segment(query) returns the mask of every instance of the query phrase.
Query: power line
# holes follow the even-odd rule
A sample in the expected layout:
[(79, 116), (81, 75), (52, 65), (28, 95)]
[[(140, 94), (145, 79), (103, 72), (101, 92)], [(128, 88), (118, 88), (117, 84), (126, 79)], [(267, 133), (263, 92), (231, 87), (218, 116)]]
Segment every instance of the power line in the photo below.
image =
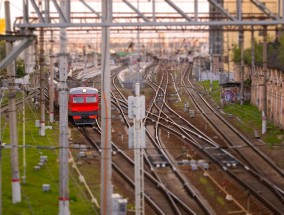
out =
[[(94, 149), (93, 147), (89, 146), (83, 147), (85, 148), (80, 148), (72, 146), (66, 147), (54, 146), (36, 145), (38, 146), (30, 145), (22, 146), (24, 145), (18, 145), (17, 149), (18, 148), (35, 149), (47, 150), (54, 151), (64, 148), (65, 149), (70, 149), (74, 150), (74, 149), (79, 151), (83, 149)], [(215, 146), (209, 147), (201, 147), (201, 149), (232, 149), (239, 148), (258, 147), (256, 148), (262, 147), (284, 148), (284, 144), (275, 144), (272, 146), (264, 144), (260, 145), (252, 144), (254, 145), (248, 145), (228, 146), (221, 146), (213, 147)], [(180, 147), (159, 147), (159, 149), (172, 150), (181, 149)], [(9, 144), (4, 144), (6, 145), (2, 145), (2, 149), (1, 150), (3, 151), (7, 149), (11, 149), (11, 145)], [(133, 151), (135, 148), (121, 147), (120, 150), (127, 151)], [(115, 151), (114, 149), (110, 148), (100, 148), (102, 149)], [(147, 151), (149, 149), (157, 149), (154, 147), (147, 147)]]

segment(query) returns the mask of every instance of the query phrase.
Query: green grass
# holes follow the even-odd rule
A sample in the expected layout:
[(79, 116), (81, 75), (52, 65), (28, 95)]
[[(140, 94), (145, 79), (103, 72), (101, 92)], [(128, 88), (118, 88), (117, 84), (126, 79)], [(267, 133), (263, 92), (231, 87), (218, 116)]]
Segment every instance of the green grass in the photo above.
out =
[[(231, 114), (239, 120), (235, 124), (241, 131), (250, 135), (254, 135), (254, 130), (257, 130), (259, 134), (261, 134), (262, 124), (262, 117), (261, 113), (258, 108), (246, 102), (244, 105), (234, 104), (227, 105), (223, 107), (223, 111), (227, 113), (227, 114)], [(284, 134), (283, 130), (279, 128), (272, 123), (267, 121), (267, 134), (260, 136), (264, 141), (270, 145), (278, 144), (284, 140)], [(220, 101), (220, 92), (221, 88), (219, 85), (218, 81), (213, 81), (212, 90), (213, 91), (209, 92), (210, 88), (210, 80), (206, 81), (200, 82), (198, 83), (203, 86), (210, 95), (217, 105), (221, 106)]]
[[(9, 94), (8, 90), (5, 90), (3, 94), (2, 104), (1, 102), (2, 105), (7, 105), (8, 103), (8, 92)], [(16, 95), (16, 99), (22, 98), (22, 94), (23, 96), (22, 92), (18, 92), (17, 90)]]
[[(25, 135), (26, 145), (32, 146), (26, 149), (26, 160), (27, 164), (26, 169), (26, 184), (21, 183), (21, 191), (22, 203), (12, 204), (11, 174), (10, 153), (10, 149), (4, 149), (2, 152), (2, 194), (3, 192), (2, 200), (3, 210), (4, 214), (15, 215), (26, 215), (30, 214), (41, 215), (58, 214), (59, 208), (58, 204), (59, 190), (59, 166), (58, 159), (59, 151), (50, 149), (38, 149), (32, 147), (41, 146), (58, 146), (59, 138), (58, 125), (53, 124), (53, 130), (46, 130), (46, 137), (39, 136), (39, 128), (35, 128), (35, 117), (31, 110), (26, 110), (26, 130)], [(94, 206), (86, 196), (84, 189), (78, 181), (78, 176), (70, 171), (69, 178), (69, 186), (70, 208), (71, 214), (96, 214)], [(2, 128), (4, 128), (3, 139), (3, 143), (9, 143), (9, 124), (2, 119)], [(48, 162), (38, 171), (34, 171), (34, 166), (39, 163), (41, 154), (48, 156)], [(20, 176), (23, 177), (23, 149), (19, 147), (19, 164)], [(18, 141), (19, 145), (22, 145), (23, 134), (22, 133), (22, 121), (18, 119)], [(42, 192), (42, 184), (51, 184), (51, 192)], [(16, 118), (21, 119), (23, 115), (19, 114)]]
[(204, 87), (204, 88), (209, 94), (216, 104), (220, 105), (221, 104), (220, 101), (220, 95), (221, 87), (219, 85), (219, 81), (212, 81), (212, 91), (210, 91), (210, 81), (208, 80), (204, 81), (198, 83)]

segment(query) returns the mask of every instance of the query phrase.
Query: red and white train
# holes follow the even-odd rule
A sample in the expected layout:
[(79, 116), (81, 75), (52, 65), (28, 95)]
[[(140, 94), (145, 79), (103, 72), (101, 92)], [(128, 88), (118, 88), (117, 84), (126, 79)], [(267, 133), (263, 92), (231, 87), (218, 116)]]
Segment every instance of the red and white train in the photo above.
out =
[[(68, 115), (73, 121), (76, 125), (94, 125), (98, 116), (99, 108), (99, 98), (98, 89), (90, 87), (75, 87), (69, 89), (68, 100)], [(55, 92), (55, 100), (54, 102), (56, 106), (59, 106), (59, 95), (57, 83), (56, 84), (54, 80), (55, 89), (54, 94)]]
[(79, 87), (75, 88), (71, 88), (69, 92), (68, 107), (68, 114), (73, 120), (76, 125), (90, 124), (94, 124), (98, 116), (99, 104), (98, 90), (96, 88), (86, 87)]

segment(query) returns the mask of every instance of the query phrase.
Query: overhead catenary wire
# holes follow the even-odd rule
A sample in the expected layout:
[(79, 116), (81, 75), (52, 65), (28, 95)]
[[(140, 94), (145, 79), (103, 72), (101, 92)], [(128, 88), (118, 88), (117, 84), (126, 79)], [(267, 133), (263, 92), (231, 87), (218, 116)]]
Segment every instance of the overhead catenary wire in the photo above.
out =
[[(36, 146), (27, 144), (25, 147), (27, 149), (38, 149), (43, 150), (56, 151), (63, 147), (55, 146), (48, 146), (40, 145)], [(202, 149), (217, 148), (229, 149), (240, 148), (245, 148), (252, 147), (248, 145), (241, 145), (239, 146), (227, 146), (209, 147), (205, 147)], [(280, 148), (284, 148), (284, 145), (282, 144), (275, 144), (271, 145), (265, 144), (260, 145), (258, 144), (253, 144), (252, 146), (255, 147), (259, 147)], [(4, 151), (12, 148), (10, 144), (6, 144), (2, 146), (2, 151)], [(160, 146), (161, 149), (181, 149), (178, 147), (166, 147)], [(76, 147), (72, 146), (63, 148), (68, 149), (76, 150), (80, 151), (80, 149)], [(136, 148), (135, 147), (130, 149), (127, 147), (123, 148), (122, 146), (121, 150), (126, 151), (134, 151), (132, 150)], [(24, 146), (22, 145), (20, 145), (16, 148), (24, 148)], [(91, 147), (86, 147), (86, 149), (94, 149)], [(150, 147), (146, 149), (152, 149), (151, 147)], [(152, 148), (155, 149), (154, 147)], [(175, 135), (174, 133), (173, 135)], [(103, 149), (102, 147), (101, 149)]]

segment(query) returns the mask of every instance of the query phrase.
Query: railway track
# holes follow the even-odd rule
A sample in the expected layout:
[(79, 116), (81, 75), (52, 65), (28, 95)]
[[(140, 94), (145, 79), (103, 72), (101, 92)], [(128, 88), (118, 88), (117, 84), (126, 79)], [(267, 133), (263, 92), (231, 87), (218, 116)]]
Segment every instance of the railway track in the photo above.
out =
[[(233, 148), (235, 156), (239, 158), (238, 165), (243, 169), (237, 168), (228, 168), (223, 164), (223, 169), (240, 184), (250, 191), (266, 208), (265, 210), (275, 214), (284, 214), (283, 188), (284, 189), (283, 171), (270, 159), (258, 149), (246, 138), (223, 118), (217, 111), (212, 108), (209, 104), (197, 90), (191, 81), (189, 73), (188, 72), (184, 74), (183, 83), (184, 86), (189, 86), (186, 91), (196, 106), (196, 111), (200, 112), (210, 123), (211, 126), (218, 131), (220, 136), (224, 139), (227, 145), (222, 148)], [(219, 146), (215, 146), (215, 148), (222, 147), (220, 144)], [(213, 147), (207, 151), (213, 150)]]
[[(263, 178), (259, 173), (249, 169), (249, 167), (245, 164), (244, 164), (229, 153), (221, 149), (221, 146), (217, 144), (197, 129), (194, 129), (197, 131), (189, 131), (197, 137), (197, 139), (190, 136), (186, 134), (189, 130), (185, 131), (185, 128), (179, 126), (179, 129), (183, 131), (184, 134), (177, 132), (179, 131), (173, 130), (168, 126), (163, 126), (167, 129), (170, 130), (178, 135), (183, 135), (183, 138), (189, 138), (189, 140), (197, 142), (195, 144), (200, 150), (214, 161), (219, 164), (221, 168), (228, 172), (231, 177), (236, 178), (238, 182), (252, 193), (256, 195), (259, 201), (267, 207), (264, 210), (269, 214), (274, 213), (281, 214), (283, 205), (282, 202), (283, 195), (283, 191), (278, 186)], [(240, 168), (231, 170), (224, 164), (232, 164), (237, 165), (242, 167), (242, 171), (239, 172)], [(165, 114), (164, 121), (169, 122), (169, 117)], [(194, 127), (184, 119), (182, 120), (192, 128)], [(196, 141), (201, 138), (204, 141), (201, 145), (200, 140)], [(270, 204), (269, 199), (272, 200), (273, 198), (273, 204)], [(218, 157), (210, 156), (217, 153)], [(160, 113), (154, 117), (160, 118)], [(220, 160), (220, 154), (223, 158), (221, 163)], [(166, 104), (165, 106), (173, 112)], [(183, 119), (179, 115), (178, 118)], [(224, 160), (224, 156), (228, 160)], [(206, 145), (203, 144), (207, 141)], [(247, 172), (251, 172), (248, 175)], [(177, 126), (177, 124), (174, 125)]]
[[(145, 151), (145, 161), (154, 177), (159, 180), (163, 187), (167, 187), (168, 191), (166, 192), (171, 192), (175, 193), (175, 196), (179, 197), (182, 204), (180, 203), (176, 206), (173, 214), (214, 214), (214, 211), (208, 206), (204, 200), (200, 198), (200, 194), (191, 186), (188, 180), (183, 177), (169, 157), (169, 155), (165, 152), (161, 142), (158, 136), (159, 130), (158, 125), (154, 131), (152, 128), (146, 128), (146, 131), (148, 138)], [(125, 111), (126, 102), (124, 97), (120, 92), (121, 98), (116, 100), (120, 102), (124, 108), (121, 109), (122, 115), (126, 115), (122, 112)], [(162, 91), (157, 90), (156, 95), (151, 106), (156, 106), (156, 97), (161, 98)], [(172, 204), (177, 201), (168, 193), (165, 194), (168, 195), (169, 200)], [(186, 213), (182, 212), (185, 209), (179, 209), (182, 205), (188, 208)], [(164, 86), (168, 85), (167, 84), (167, 80), (165, 78)], [(168, 178), (172, 178), (169, 182)], [(162, 168), (156, 168), (158, 167), (164, 167)], [(153, 130), (153, 132), (149, 131)], [(159, 88), (162, 89), (162, 87)], [(146, 185), (145, 188), (146, 191)], [(188, 209), (191, 208), (191, 210)]]
[[(265, 178), (262, 173), (248, 163), (241, 159), (234, 153), (225, 149), (229, 147), (236, 148), (243, 146), (244, 142), (238, 145), (223, 145), (218, 143), (188, 121), (174, 111), (167, 103), (167, 88), (170, 79), (175, 80), (167, 72), (167, 68), (165, 68), (160, 83), (149, 82), (149, 84), (155, 93), (151, 103), (148, 108), (145, 121), (147, 134), (147, 145), (149, 145), (145, 151), (145, 160), (146, 164), (144, 172), (145, 176), (147, 176), (145, 190), (145, 198), (148, 203), (157, 214), (214, 214), (214, 210), (209, 207), (204, 199), (196, 200), (197, 197), (201, 195), (193, 189), (188, 180), (181, 175), (177, 176), (177, 169), (175, 160), (166, 150), (161, 139), (161, 130), (167, 130), (167, 132), (181, 137), (188, 145), (192, 145), (203, 155), (218, 165), (221, 170), (240, 184), (244, 189), (249, 191), (259, 206), (266, 214), (281, 214), (283, 205), (283, 189), (277, 184), (276, 186), (272, 181)], [(119, 160), (123, 160), (121, 153), (125, 149), (125, 145), (117, 144), (113, 149), (116, 153), (113, 166), (126, 181), (134, 188), (133, 178), (134, 174), (133, 163), (127, 165)], [(127, 110), (127, 104), (126, 99), (115, 85), (114, 77), (113, 82), (115, 92), (112, 92), (112, 100), (113, 104), (122, 116), (122, 120), (128, 127)], [(185, 82), (189, 80), (189, 74), (184, 72), (183, 85), (190, 84)], [(186, 89), (187, 93), (196, 93), (194, 86)], [(132, 160), (133, 154), (128, 150), (125, 154)], [(196, 109), (196, 113), (207, 113), (207, 111)], [(159, 194), (155, 191), (150, 189), (157, 189), (157, 185), (160, 190)], [(183, 194), (174, 192), (177, 190), (184, 190)], [(247, 211), (244, 207), (236, 203), (243, 211)], [(193, 96), (189, 94), (191, 99), (195, 99), (198, 95)], [(278, 177), (282, 178), (281, 171), (278, 171)], [(173, 183), (169, 183), (169, 178), (174, 178)], [(171, 205), (171, 208), (166, 208), (163, 204)], [(154, 180), (153, 185), (147, 184)], [(270, 202), (266, 199), (272, 199), (273, 203)], [(192, 198), (188, 202), (186, 198)], [(129, 166), (125, 170), (124, 166)], [(163, 198), (158, 196), (163, 194)], [(148, 72), (147, 77), (151, 76)], [(273, 171), (277, 172), (277, 169)]]
[[(168, 189), (166, 185), (160, 180), (158, 179), (157, 175), (153, 175), (153, 170), (147, 169), (150, 171), (145, 171), (145, 179), (144, 183), (148, 186), (145, 186), (145, 198), (148, 203), (157, 214), (196, 214), (188, 205), (187, 203), (182, 201), (181, 199)], [(113, 158), (113, 168), (134, 188), (134, 163), (132, 158), (125, 153), (123, 151), (118, 145), (113, 142), (112, 145), (112, 149), (115, 155)], [(81, 130), (84, 134), (86, 138), (88, 138), (92, 145), (96, 150), (100, 152), (100, 145), (96, 141), (92, 140), (93, 129), (89, 129), (82, 127)], [(100, 127), (101, 126), (97, 125), (95, 131), (100, 133)], [(124, 119), (125, 123), (129, 125), (128, 120), (124, 114)], [(118, 100), (113, 97), (114, 103), (119, 106), (118, 104)], [(122, 108), (120, 112), (123, 112)], [(98, 139), (97, 137), (94, 139)]]

